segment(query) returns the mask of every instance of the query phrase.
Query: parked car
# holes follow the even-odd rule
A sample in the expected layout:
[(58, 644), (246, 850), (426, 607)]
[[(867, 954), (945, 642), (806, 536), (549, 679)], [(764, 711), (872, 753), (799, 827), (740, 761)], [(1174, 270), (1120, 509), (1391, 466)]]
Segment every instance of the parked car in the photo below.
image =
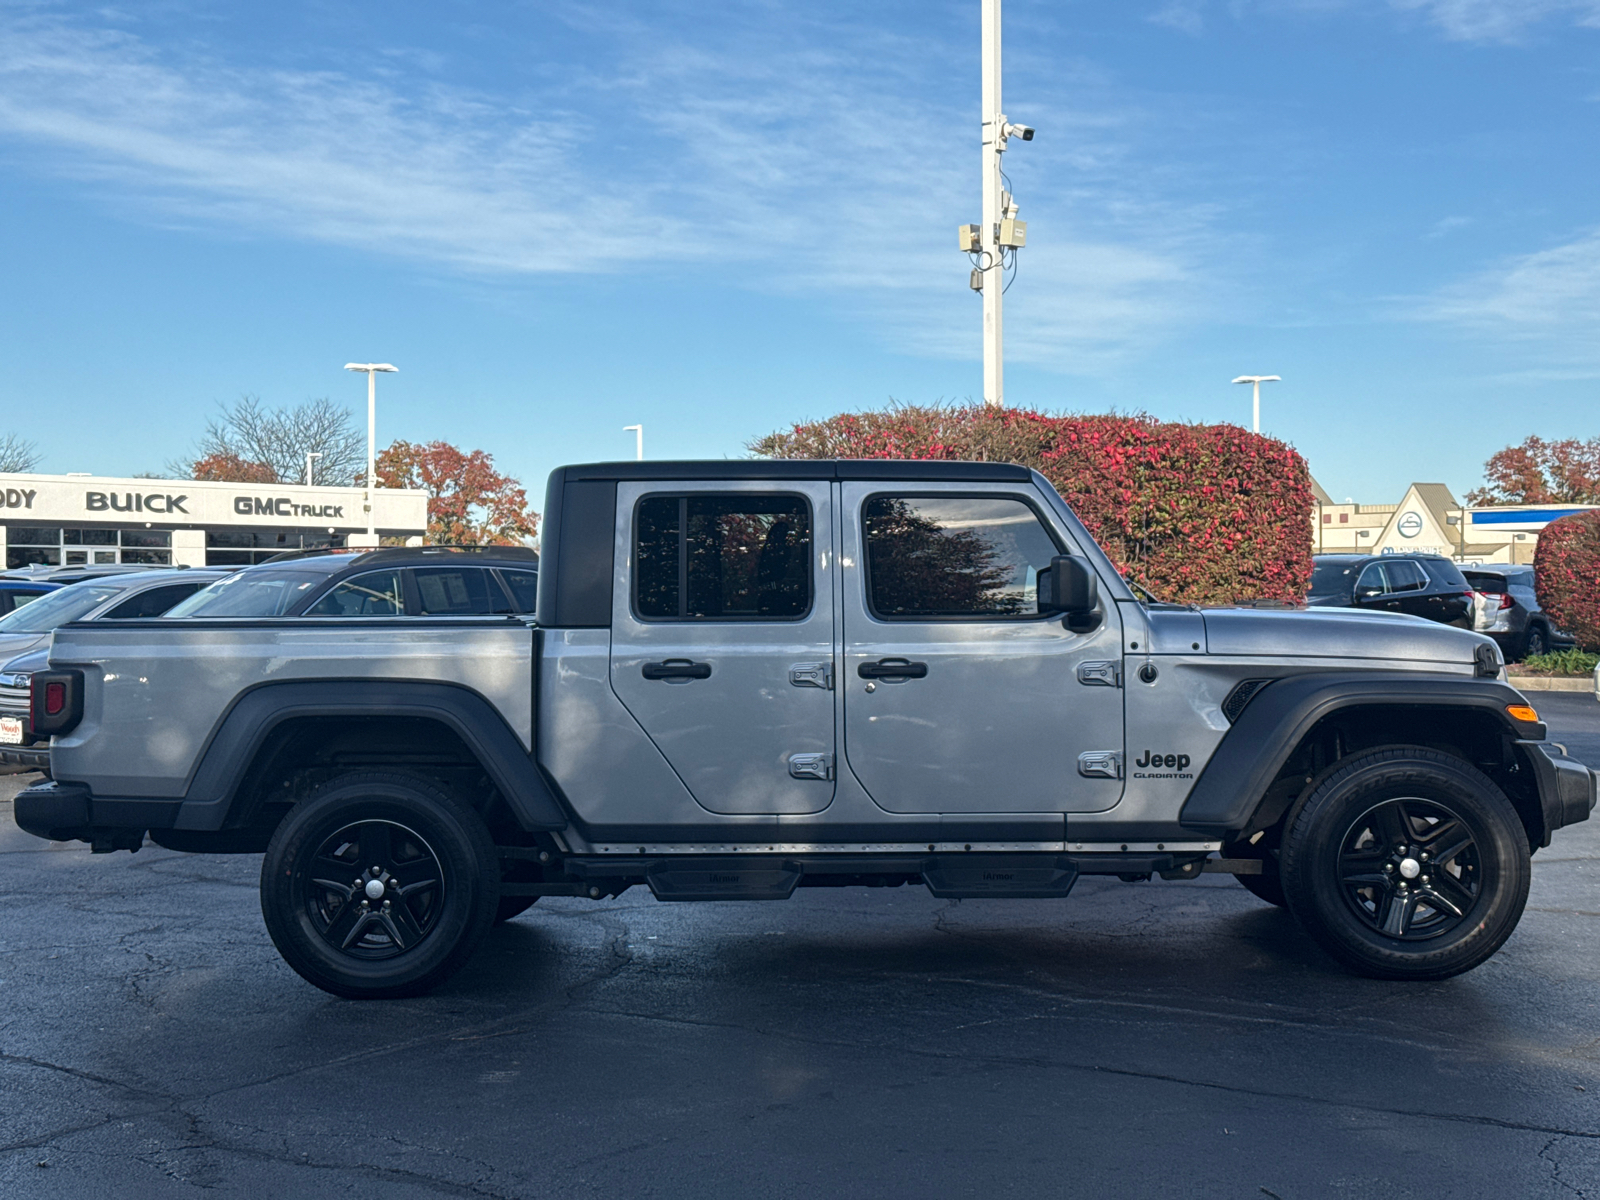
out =
[[(48, 669), (33, 676), (36, 729), (51, 730), (54, 779), (14, 798), (15, 821), (34, 835), (136, 851), (147, 838), (174, 851), (266, 854), (259, 874), (265, 927), (290, 966), (317, 987), (352, 998), (417, 995), (458, 971), (493, 926), (546, 895), (604, 900), (641, 885), (663, 901), (784, 900), (799, 887), (927, 887), (940, 898), (1064, 898), (1080, 874), (1142, 882), (1228, 872), (1266, 902), (1287, 906), (1309, 936), (1354, 970), (1389, 979), (1442, 979), (1486, 961), (1515, 929), (1529, 892), (1532, 852), (1595, 808), (1597, 776), (1550, 744), (1535, 709), (1505, 681), (1499, 648), (1485, 635), (1405, 616), (1326, 609), (1208, 609), (1141, 601), (1043, 475), (1003, 463), (875, 461), (617, 462), (556, 470), (547, 494), (536, 620), (491, 615), (438, 619), (167, 618), (134, 623), (78, 622), (57, 631)], [(410, 605), (418, 571), (483, 569), (484, 555), (378, 553), (341, 564), (302, 558), (242, 572), (216, 593), (298, 597), (267, 611), (299, 612), (341, 572), (354, 604)]]
[(0, 572), (0, 579), (18, 580), (30, 583), (48, 582), (60, 585), (67, 585), (90, 579), (114, 575), (190, 569), (186, 567), (175, 567), (152, 564), (77, 564), (62, 566), (35, 564)]
[(346, 618), (390, 616), (460, 616), (531, 614), (536, 602), (538, 556), (534, 551), (517, 547), (434, 547), (292, 552), (238, 571), (167, 612), (168, 618), (203, 617), (263, 618), (268, 617)]
[(121, 621), (159, 616), (209, 583), (227, 574), (224, 570), (196, 568), (122, 572), (61, 587), (0, 618), (0, 660), (6, 664), (0, 675), (0, 765), (49, 769), (48, 737), (34, 737), (29, 701), (31, 675), (42, 667), (54, 630), (69, 622), (106, 620)]
[(1509, 662), (1574, 645), (1575, 639), (1554, 627), (1538, 604), (1533, 566), (1491, 566), (1463, 568), (1462, 573), (1480, 598), (1474, 629), (1495, 638)]
[(63, 584), (51, 581), (33, 581), (0, 577), (0, 616), (7, 614), (60, 588)]
[(1316, 607), (1351, 607), (1367, 611), (1406, 614), (1464, 628), (1473, 627), (1473, 590), (1457, 566), (1442, 555), (1414, 554), (1362, 555), (1329, 554), (1313, 556), (1313, 572), (1307, 604)]

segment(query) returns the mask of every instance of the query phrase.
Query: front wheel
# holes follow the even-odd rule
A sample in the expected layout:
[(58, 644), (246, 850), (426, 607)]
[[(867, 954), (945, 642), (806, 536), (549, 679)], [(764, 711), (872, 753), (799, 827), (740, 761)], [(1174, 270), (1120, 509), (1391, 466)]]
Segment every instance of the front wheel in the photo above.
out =
[(1436, 981), (1469, 970), (1491, 957), (1514, 931), (1527, 901), (1531, 872), (1528, 837), (1510, 802), (1492, 780), (1461, 759), (1424, 748), (1405, 746), (1373, 751), (1354, 759), (1328, 776), (1291, 816), (1280, 855), (1280, 871), (1289, 910), (1320, 945), (1348, 967), (1375, 978)]
[(288, 964), (309, 983), (342, 997), (368, 999), (419, 995), (440, 984), (465, 963), (494, 922), (499, 902), (499, 870), (492, 839), (478, 814), (427, 780), (403, 774), (365, 773), (338, 777), (296, 806), (276, 830), (262, 862), (261, 906), (270, 936)]

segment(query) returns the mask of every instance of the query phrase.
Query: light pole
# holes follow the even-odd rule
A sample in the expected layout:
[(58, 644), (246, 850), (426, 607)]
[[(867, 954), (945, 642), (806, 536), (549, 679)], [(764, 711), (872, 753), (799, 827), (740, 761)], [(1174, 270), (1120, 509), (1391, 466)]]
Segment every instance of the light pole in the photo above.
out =
[(367, 485), (365, 505), (368, 521), (367, 536), (375, 539), (375, 500), (374, 493), (376, 489), (375, 468), (375, 373), (397, 373), (397, 368), (389, 364), (368, 364), (346, 363), (345, 370), (366, 373), (369, 381), (368, 394)]
[(643, 461), (644, 457), (643, 450), (643, 428), (641, 424), (622, 427), (624, 432), (635, 432), (636, 436), (636, 461)]
[(1009, 123), (1002, 109), (1001, 62), (1001, 0), (981, 0), (982, 124), (981, 128), (982, 182), (982, 223), (958, 227), (959, 247), (971, 256), (973, 265), (968, 285), (981, 293), (983, 302), (984, 372), (984, 402), (991, 406), (1003, 406), (1003, 323), (1002, 304), (1005, 251), (1010, 250), (1014, 267), (1016, 252), (1026, 244), (1026, 223), (1015, 219), (1018, 210), (1006, 186), (1001, 157), (1011, 137), (1031, 142), (1035, 132), (1031, 127)]
[(1243, 384), (1248, 383), (1253, 385), (1253, 432), (1260, 434), (1260, 385), (1264, 382), (1281, 381), (1281, 377), (1274, 375), (1253, 375), (1249, 376), (1239, 376), (1232, 380), (1232, 384)]
[(313, 485), (313, 460), (323, 456), (323, 452), (307, 452), (306, 457), (306, 474), (305, 478), (306, 486), (309, 487)]

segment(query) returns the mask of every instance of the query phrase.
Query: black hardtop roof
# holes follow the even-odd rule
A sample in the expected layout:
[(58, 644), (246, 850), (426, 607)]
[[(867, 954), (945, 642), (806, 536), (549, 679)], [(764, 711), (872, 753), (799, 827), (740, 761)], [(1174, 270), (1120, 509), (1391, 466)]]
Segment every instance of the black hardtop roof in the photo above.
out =
[(1426, 559), (1431, 561), (1454, 562), (1447, 556), (1435, 553), (1399, 551), (1387, 554), (1327, 553), (1313, 554), (1313, 562), (1332, 562), (1380, 561), (1399, 559)]
[(934, 460), (862, 459), (752, 459), (734, 460), (631, 461), (569, 465), (555, 470), (568, 481), (786, 480), (874, 480), (920, 482), (972, 482), (1027, 481), (1033, 476), (1028, 468), (1009, 463)]

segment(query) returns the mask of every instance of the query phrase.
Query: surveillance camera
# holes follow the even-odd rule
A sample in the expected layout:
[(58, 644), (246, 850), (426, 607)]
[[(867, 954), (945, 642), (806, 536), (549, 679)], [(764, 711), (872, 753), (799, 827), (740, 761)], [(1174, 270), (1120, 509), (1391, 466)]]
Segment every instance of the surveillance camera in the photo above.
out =
[(1033, 140), (1035, 133), (1035, 129), (1026, 125), (1014, 124), (1007, 124), (1005, 132), (1008, 137), (1018, 137), (1025, 142)]

